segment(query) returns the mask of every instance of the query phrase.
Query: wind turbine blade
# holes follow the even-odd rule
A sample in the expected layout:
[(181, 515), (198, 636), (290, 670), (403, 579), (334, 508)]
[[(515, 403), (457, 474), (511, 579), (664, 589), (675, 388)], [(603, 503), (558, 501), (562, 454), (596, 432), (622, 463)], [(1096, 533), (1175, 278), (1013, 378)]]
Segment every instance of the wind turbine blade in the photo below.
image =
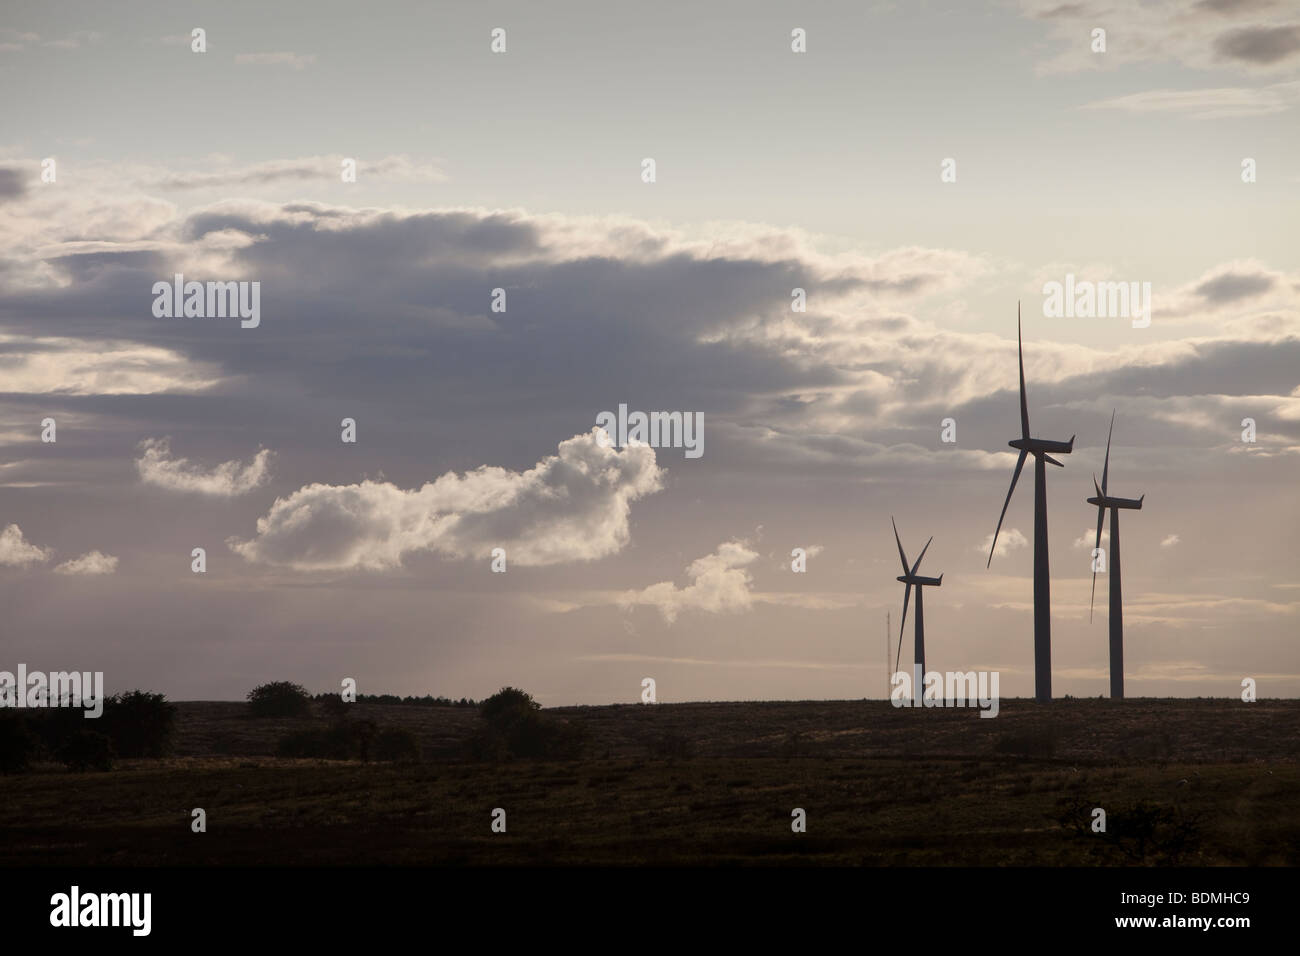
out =
[(898, 649), (896, 656), (895, 674), (897, 673), (901, 657), (901, 649), (908, 605), (912, 585), (910, 583), (906, 585), (905, 598), (903, 609), (902, 621), (900, 625), (900, 635)]
[(1099, 486), (1098, 486), (1095, 474), (1094, 475), (1094, 488), (1096, 489), (1097, 497), (1100, 498), (1104, 498), (1104, 494)]
[(1049, 463), (1059, 467), (1063, 467), (1063, 463), (1060, 462), (1051, 456), (1044, 453), (1043, 456), (1044, 460)]
[[(1100, 546), (1100, 539), (1103, 527), (1105, 508), (1099, 505), (1098, 512), (1096, 534), (1096, 539), (1094, 547), (1094, 568), (1092, 578), (1092, 595), (1090, 598), (1090, 624), (1093, 619), (1093, 609), (1095, 598), (1095, 586), (1097, 573), (1095, 567), (1095, 552)], [(1094, 484), (1096, 484), (1095, 476), (1094, 478)]]
[(1114, 412), (1113, 410), (1108, 438), (1101, 486), (1103, 497), (1108, 487), (1108, 469), (1109, 453), (1113, 431)]
[(904, 551), (902, 547), (894, 520), (891, 515), (891, 522), (894, 526), (894, 531), (904, 574), (908, 574), (908, 566)]
[(925, 553), (933, 539), (932, 535), (919, 555), (915, 564), (913, 565), (910, 574), (915, 575), (923, 558)]
[(1018, 302), (1018, 346), (1019, 368), (1020, 406), (1022, 432), (1022, 438), (1030, 439), (1030, 430), (1027, 406), (1027, 401), (1023, 360), (1023, 344), (1020, 323), (1020, 306)]
[(986, 567), (991, 566), (991, 559), (995, 549), (996, 543), (1005, 514), (1015, 487), (1024, 465), (1028, 452), (1025, 450), (1021, 450), (1013, 475), (1008, 493), (1002, 510), (994, 537), (988, 561)]

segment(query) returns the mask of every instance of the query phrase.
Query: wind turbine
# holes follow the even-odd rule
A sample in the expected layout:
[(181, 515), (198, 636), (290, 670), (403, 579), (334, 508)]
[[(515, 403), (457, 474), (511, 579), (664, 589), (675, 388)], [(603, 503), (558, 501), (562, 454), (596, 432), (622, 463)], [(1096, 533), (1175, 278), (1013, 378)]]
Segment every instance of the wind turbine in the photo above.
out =
[(1020, 453), (997, 527), (986, 567), (990, 566), (1000, 528), (1027, 456), (1033, 453), (1035, 460), (1034, 580), (1034, 619), (1035, 697), (1040, 702), (1051, 701), (1051, 651), (1050, 586), (1045, 463), (1063, 467), (1062, 463), (1051, 457), (1051, 453), (1071, 454), (1075, 435), (1067, 442), (1031, 438), (1030, 432), (1023, 362), (1023, 343), (1020, 328), (1020, 311), (1018, 303), (1018, 328), (1021, 437), (1008, 443), (1010, 447), (1018, 449)]
[(1105, 512), (1109, 509), (1111, 521), (1110, 533), (1111, 541), (1109, 596), (1110, 605), (1109, 616), (1110, 692), (1111, 699), (1122, 699), (1124, 694), (1123, 636), (1119, 525), (1119, 510), (1141, 510), (1145, 494), (1136, 500), (1111, 497), (1107, 495), (1109, 454), (1114, 417), (1113, 413), (1109, 432), (1102, 479), (1098, 488), (1094, 472), (1094, 486), (1097, 492), (1096, 497), (1088, 498), (1087, 503), (1097, 505), (1098, 510), (1090, 616), (1091, 622), (1096, 579), (1095, 553), (1099, 548)]
[(917, 590), (917, 604), (915, 621), (913, 687), (913, 700), (920, 699), (920, 683), (925, 673), (924, 630), (923, 615), (923, 586), (941, 586), (942, 574), (937, 578), (917, 576), (917, 571), (926, 551), (934, 538), (929, 539), (916, 561), (909, 570), (907, 559), (897, 532), (896, 524), (891, 516), (903, 574), (896, 579), (906, 585), (898, 648), (894, 672), (897, 673), (901, 655), (901, 648), (911, 590), (914, 585)]

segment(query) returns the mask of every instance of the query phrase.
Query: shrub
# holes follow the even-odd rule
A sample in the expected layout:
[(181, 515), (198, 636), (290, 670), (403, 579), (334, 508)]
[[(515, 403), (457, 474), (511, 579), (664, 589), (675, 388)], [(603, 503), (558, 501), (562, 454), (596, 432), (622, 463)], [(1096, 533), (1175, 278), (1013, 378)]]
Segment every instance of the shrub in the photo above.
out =
[(487, 724), (469, 740), (467, 747), (470, 755), (477, 759), (494, 760), (512, 757), (563, 759), (574, 759), (581, 755), (586, 739), (585, 730), (579, 726), (542, 715), (539, 704), (528, 694), (516, 688), (506, 687), (480, 704), (480, 714)]
[(369, 720), (339, 721), (323, 729), (317, 728), (293, 732), (281, 738), (277, 746), (277, 755), (282, 757), (348, 760), (368, 760), (370, 756), (370, 744), (377, 731), (376, 723)]
[(512, 687), (505, 687), (496, 694), (484, 700), (479, 706), (480, 714), (489, 724), (498, 729), (505, 730), (518, 721), (534, 715), (540, 710), (540, 705), (529, 694)]
[(0, 713), (0, 773), (7, 774), (20, 772), (27, 769), (37, 749), (38, 740), (31, 732), (25, 720), (19, 715)]
[(170, 752), (176, 717), (176, 707), (167, 702), (165, 695), (135, 690), (106, 698), (102, 717), (98, 719), (102, 730), (111, 740), (116, 754), (124, 758), (161, 757)]
[(302, 686), (286, 681), (278, 681), (259, 685), (246, 695), (250, 705), (250, 712), (257, 717), (287, 717), (306, 716), (310, 711), (311, 697)]
[(403, 763), (416, 762), (420, 759), (421, 749), (417, 738), (412, 732), (404, 728), (386, 728), (377, 734), (374, 741), (374, 759), (382, 761), (391, 761)]
[(58, 758), (72, 771), (80, 772), (89, 770), (108, 771), (112, 769), (114, 750), (112, 742), (105, 734), (87, 730), (80, 730), (71, 734), (57, 753)]
[(338, 694), (330, 694), (317, 698), (320, 708), (326, 716), (336, 719), (342, 719), (347, 716), (352, 705), (347, 702)]

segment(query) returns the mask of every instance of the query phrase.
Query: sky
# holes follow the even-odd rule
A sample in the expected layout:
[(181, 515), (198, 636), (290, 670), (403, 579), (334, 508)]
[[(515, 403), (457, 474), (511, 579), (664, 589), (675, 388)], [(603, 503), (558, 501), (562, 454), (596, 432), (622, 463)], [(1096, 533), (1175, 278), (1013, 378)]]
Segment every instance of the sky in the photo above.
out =
[[(1016, 307), (1020, 306), (1032, 434), (1076, 443), (1048, 480), (1055, 695), (1107, 693), (1107, 578), (1099, 574), (1092, 621), (1093, 475), (1100, 479), (1111, 413), (1110, 493), (1145, 501), (1123, 517), (1126, 683), (1128, 696), (1237, 696), (1249, 676), (1263, 697), (1300, 694), (1297, 478), (1300, 474), (1300, 8), (1283, 0), (1123, 3), (374, 3), (6, 3), (0, 23), (0, 601), (0, 669), (103, 670), (109, 693), (141, 686), (176, 699), (238, 699), (259, 682), (287, 678), (320, 692), (354, 677), (360, 692), (479, 697), (518, 685), (547, 705), (637, 702), (649, 676), (660, 701), (885, 697), (904, 596), (891, 516), (911, 561), (933, 536), (919, 573), (945, 577), (925, 598), (927, 663), (933, 670), (998, 670), (1005, 698), (1033, 693), (1032, 469), (1019, 482), (988, 567), (990, 544), (1017, 455)], [(597, 417), (620, 408), (701, 416), (703, 450), (603, 443)], [(258, 282), (259, 318), (157, 315), (155, 283)], [(1048, 314), (1051, 283), (1149, 283), (1149, 315)]]

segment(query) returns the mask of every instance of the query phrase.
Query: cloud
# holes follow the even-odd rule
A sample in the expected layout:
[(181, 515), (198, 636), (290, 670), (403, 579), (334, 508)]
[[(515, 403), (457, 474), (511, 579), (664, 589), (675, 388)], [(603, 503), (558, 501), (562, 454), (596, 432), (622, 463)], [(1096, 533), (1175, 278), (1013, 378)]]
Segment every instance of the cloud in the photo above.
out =
[(21, 198), (27, 191), (26, 180), (20, 169), (5, 167), (0, 167), (0, 201)]
[(47, 48), (68, 50), (99, 42), (102, 38), (102, 34), (92, 31), (76, 31), (62, 38), (42, 42), (39, 34), (3, 28), (0, 32), (0, 52), (16, 52), (33, 48), (39, 45)]
[(44, 42), (44, 46), (57, 49), (76, 49), (82, 46), (97, 43), (102, 39), (102, 34), (94, 31), (77, 31), (63, 38)]
[(40, 41), (39, 35), (35, 33), (17, 31), (7, 28), (0, 30), (0, 52), (17, 52), (37, 45)]
[(751, 585), (753, 576), (744, 568), (758, 558), (758, 553), (749, 548), (747, 542), (733, 540), (722, 544), (711, 554), (697, 559), (685, 570), (691, 584), (680, 588), (670, 581), (657, 583), (639, 591), (626, 591), (620, 602), (626, 609), (638, 605), (656, 607), (670, 625), (682, 610), (692, 609), (717, 613), (749, 610), (752, 605)]
[(259, 450), (251, 462), (246, 465), (237, 460), (227, 461), (207, 470), (183, 458), (172, 460), (169, 439), (145, 439), (140, 444), (143, 453), (135, 463), (141, 478), (145, 483), (175, 491), (192, 492), (215, 496), (230, 497), (244, 494), (262, 485), (269, 476), (269, 464), (273, 453), (268, 449)]
[(1175, 546), (1180, 543), (1180, 536), (1175, 533), (1167, 536), (1161, 541), (1160, 546), (1163, 548), (1170, 548)]
[(235, 59), (236, 64), (267, 65), (284, 65), (296, 70), (301, 70), (315, 62), (316, 54), (301, 54), (293, 52), (283, 51), (281, 52), (247, 53), (236, 54)]
[[(259, 186), (288, 181), (339, 181), (344, 157), (341, 153), (329, 155), (273, 160), (242, 166), (228, 166), (205, 170), (187, 170), (175, 172), (156, 171), (145, 180), (145, 185), (169, 189), (190, 189)], [(435, 164), (417, 162), (405, 155), (390, 155), (371, 159), (356, 156), (358, 181), (366, 181), (373, 177), (393, 182), (446, 182), (447, 175)]]
[[(1096, 528), (1094, 527), (1085, 530), (1081, 536), (1073, 541), (1071, 547), (1077, 549), (1082, 549), (1091, 552), (1095, 545), (1097, 539)], [(1109, 536), (1109, 530), (1103, 527), (1101, 538), (1103, 547), (1108, 546)]]
[(593, 560), (619, 552), (629, 541), (629, 503), (661, 489), (661, 471), (650, 446), (602, 447), (593, 431), (561, 442), (557, 452), (523, 473), (486, 465), (463, 475), (449, 473), (410, 492), (387, 482), (369, 481), (347, 486), (312, 484), (274, 502), (268, 514), (258, 520), (256, 537), (248, 540), (229, 539), (228, 545), (247, 560), (291, 567), (298, 570), (383, 569), (399, 567), (405, 554), (430, 550), (454, 558), (487, 557), (495, 547), (504, 548), (509, 565), (534, 566)]
[(220, 377), (209, 363), (193, 361), (172, 350), (124, 342), (97, 341), (93, 339), (17, 336), (0, 333), (0, 361), (5, 371), (5, 390), (24, 394), (93, 395), (142, 395), (201, 391), (216, 385)]
[(22, 567), (46, 561), (53, 553), (52, 549), (41, 548), (26, 541), (18, 524), (9, 524), (0, 534), (0, 565)]
[[(1148, 0), (1140, 4), (1120, 2), (1061, 3), (1057, 0), (1019, 0), (1022, 14), (1043, 24), (1059, 48), (1055, 56), (1035, 65), (1039, 73), (1113, 69), (1129, 64), (1175, 63), (1201, 70), (1227, 67), (1255, 72), (1286, 68), (1300, 51), (1300, 26), (1282, 21), (1274, 4), (1249, 0), (1215, 0), (1189, 5), (1183, 0)], [(1094, 53), (1088, 40), (1095, 26), (1108, 30), (1108, 44), (1105, 53)]]
[(63, 562), (54, 568), (56, 573), (68, 575), (105, 575), (115, 573), (119, 560), (116, 556), (106, 555), (95, 549), (79, 557)]
[(1255, 27), (1238, 30), (1222, 35), (1215, 40), (1214, 48), (1222, 57), (1258, 64), (1272, 64), (1291, 57), (1300, 51), (1300, 25)]
[(1276, 281), (1275, 276), (1260, 272), (1242, 273), (1227, 271), (1204, 281), (1196, 287), (1194, 291), (1212, 305), (1217, 305), (1234, 302), (1260, 295), (1272, 289)]
[(1232, 87), (1185, 90), (1160, 89), (1140, 92), (1087, 103), (1081, 109), (1116, 110), (1137, 114), (1168, 113), (1189, 115), (1192, 119), (1203, 120), (1267, 115), (1289, 110), (1300, 102), (1300, 80), (1253, 88), (1247, 87)]
[[(1028, 539), (1016, 528), (1003, 528), (997, 537), (997, 547), (993, 553), (993, 557), (1001, 557), (1013, 550), (1028, 546)], [(972, 550), (987, 556), (993, 544), (994, 534), (990, 533), (981, 544), (975, 546)]]

